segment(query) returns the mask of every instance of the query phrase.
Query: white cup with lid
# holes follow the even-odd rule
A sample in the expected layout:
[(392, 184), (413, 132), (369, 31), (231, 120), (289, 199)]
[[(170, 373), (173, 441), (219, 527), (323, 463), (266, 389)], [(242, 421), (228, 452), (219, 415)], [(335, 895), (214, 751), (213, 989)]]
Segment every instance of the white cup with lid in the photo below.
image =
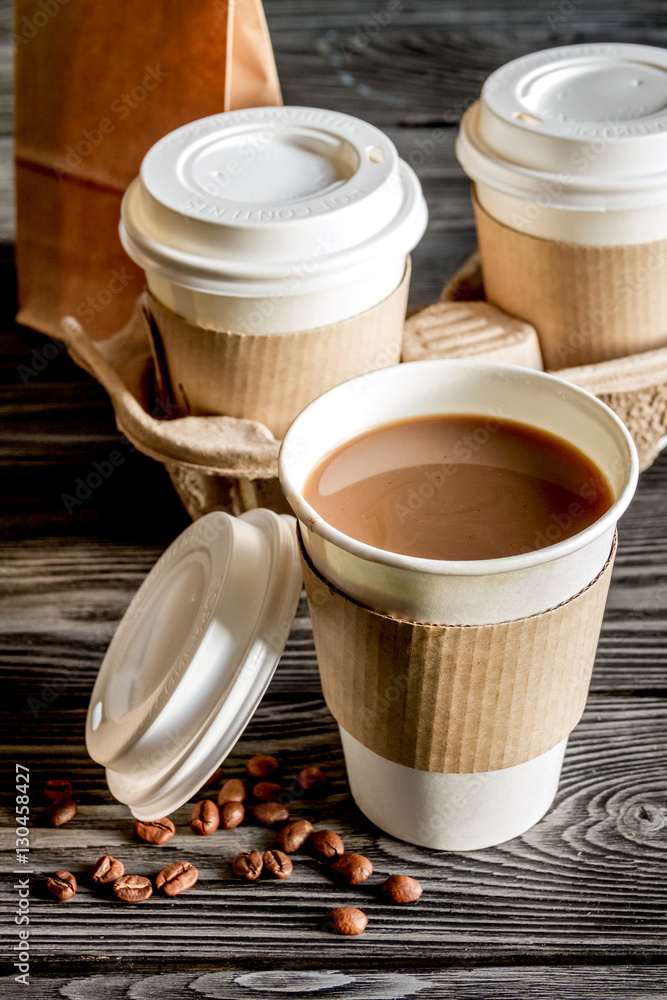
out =
[[(474, 182), (483, 266), (493, 300), (537, 325), (549, 368), (563, 367), (646, 350), (667, 343), (667, 308), (659, 288), (664, 282), (662, 241), (667, 240), (667, 49), (632, 44), (588, 43), (530, 53), (501, 67), (486, 80), (479, 100), (468, 110), (461, 123), (456, 150), (461, 165)], [(555, 320), (572, 327), (558, 335), (549, 328), (549, 316), (524, 315), (520, 309), (536, 310), (528, 292), (511, 288), (505, 296), (498, 286), (508, 281), (506, 272), (501, 276), (497, 241), (492, 252), (485, 229), (484, 213), (511, 232), (582, 249), (563, 278), (559, 296), (581, 299), (581, 315), (574, 308)], [(537, 241), (526, 251), (527, 273), (513, 275), (509, 283), (529, 283), (541, 272), (531, 270), (530, 261), (541, 249)], [(552, 340), (559, 337), (571, 347), (557, 353)], [(614, 314), (620, 325), (636, 327), (625, 334), (614, 329)], [(545, 258), (545, 268), (554, 269), (554, 257)], [(507, 253), (514, 253), (515, 241), (506, 242)], [(585, 258), (583, 249), (599, 249)], [(655, 271), (653, 278), (643, 276), (646, 269)], [(559, 308), (546, 303), (544, 313)], [(548, 330), (543, 339), (540, 318)], [(632, 300), (625, 312), (624, 296)], [(578, 337), (577, 322), (585, 328)]]
[(279, 439), (295, 415), (318, 394), (353, 375), (399, 362), (410, 272), (409, 254), (424, 232), (428, 213), (418, 178), (400, 158), (391, 140), (375, 127), (343, 113), (299, 107), (269, 107), (222, 113), (183, 126), (159, 140), (144, 157), (140, 172), (123, 197), (120, 236), (127, 253), (145, 270), (154, 325), (161, 338), (155, 353), (163, 366), (178, 410), (185, 415), (221, 415), (259, 421)]
[(247, 333), (284, 333), (330, 324), (366, 310), (390, 294), (405, 275), (406, 258), (424, 233), (428, 214), (419, 183), (412, 169), (399, 158), (393, 142), (375, 126), (339, 112), (301, 107), (269, 107), (221, 113), (184, 126), (160, 139), (145, 156), (139, 177), (130, 185), (123, 200), (120, 236), (127, 253), (145, 270), (149, 289), (166, 306), (198, 325)]

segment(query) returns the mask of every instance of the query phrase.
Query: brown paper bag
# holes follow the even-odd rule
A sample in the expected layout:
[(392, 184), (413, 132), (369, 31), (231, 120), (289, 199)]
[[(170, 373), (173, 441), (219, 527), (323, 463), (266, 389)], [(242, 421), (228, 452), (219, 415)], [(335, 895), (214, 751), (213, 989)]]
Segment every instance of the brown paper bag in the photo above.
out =
[(190, 121), (225, 110), (281, 104), (281, 96), (261, 0), (149, 0), (142, 4), (123, 0), (105, 4), (96, 0), (16, 0), (14, 45), (16, 53), (16, 119), (17, 257), (20, 322), (57, 337), (62, 315), (75, 315), (95, 339), (105, 339), (126, 322), (143, 284), (142, 272), (125, 255), (117, 235), (122, 193), (138, 172), (143, 155), (162, 135)]

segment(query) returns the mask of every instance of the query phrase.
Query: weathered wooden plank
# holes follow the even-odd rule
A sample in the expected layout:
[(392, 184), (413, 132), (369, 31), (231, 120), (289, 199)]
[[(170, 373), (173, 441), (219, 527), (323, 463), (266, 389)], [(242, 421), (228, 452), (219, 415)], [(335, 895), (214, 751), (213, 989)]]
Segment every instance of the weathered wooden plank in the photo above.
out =
[[(337, 963), (339, 968), (324, 972), (291, 968), (247, 972), (209, 971), (197, 962), (197, 969), (184, 972), (140, 972), (134, 969), (95, 975), (94, 968), (90, 979), (75, 974), (46, 977), (46, 973), (30, 976), (30, 996), (36, 1000), (67, 997), (71, 1000), (188, 1000), (195, 998), (246, 997), (250, 1000), (273, 1000), (278, 996), (323, 996), (331, 1000), (399, 1000), (425, 995), (436, 1000), (513, 1000), (519, 997), (529, 1000), (580, 1000), (581, 996), (602, 997), (609, 1000), (666, 1000), (667, 970), (662, 966), (623, 965), (610, 968), (603, 966), (566, 966), (556, 969), (531, 968), (505, 969), (501, 968), (451, 969), (418, 973), (410, 966), (395, 972), (341, 971), (347, 963)], [(10, 1000), (23, 996), (23, 987), (4, 976), (0, 981), (3, 996)]]
[[(59, 955), (172, 957), (184, 945), (191, 959), (205, 959), (212, 951), (219, 960), (235, 963), (244, 944), (261, 925), (263, 958), (333, 963), (342, 955), (397, 962), (418, 956), (420, 962), (601, 960), (608, 954), (632, 960), (664, 958), (667, 920), (667, 700), (597, 697), (591, 700), (584, 718), (572, 737), (555, 806), (531, 832), (496, 848), (464, 854), (430, 851), (405, 844), (381, 833), (360, 815), (349, 796), (336, 726), (320, 700), (267, 698), (225, 765), (225, 776), (241, 774), (246, 757), (264, 749), (282, 758), (287, 775), (309, 760), (319, 763), (332, 775), (329, 796), (321, 802), (295, 797), (291, 812), (340, 831), (348, 848), (370, 856), (376, 872), (365, 885), (341, 893), (319, 864), (299, 854), (294, 875), (281, 885), (262, 882), (249, 886), (230, 877), (230, 860), (238, 851), (270, 846), (274, 834), (250, 824), (205, 838), (194, 837), (188, 828), (189, 805), (173, 813), (178, 835), (161, 849), (134, 841), (128, 809), (113, 801), (105, 787), (102, 769), (88, 759), (83, 741), (84, 707), (58, 706), (58, 711), (27, 723), (12, 747), (1, 747), (3, 758), (30, 766), (36, 812), (31, 834), (34, 931), (31, 943), (35, 956)], [(88, 883), (85, 871), (106, 851), (122, 858), (128, 871), (153, 876), (167, 862), (185, 856), (201, 869), (197, 888), (172, 903), (156, 898), (135, 909), (101, 899)], [(55, 774), (72, 779), (80, 802), (79, 815), (58, 831), (40, 825), (40, 782)], [(369, 928), (350, 953), (321, 928), (327, 910), (343, 901), (362, 905), (369, 914)], [(421, 880), (426, 890), (419, 905), (406, 909), (388, 906), (378, 898), (378, 885), (389, 873), (407, 872)], [(45, 898), (38, 876), (64, 866), (79, 877), (81, 888), (75, 899), (63, 906)], [(11, 914), (15, 901), (7, 880), (0, 891), (0, 913)], [(0, 845), (11, 852), (14, 834), (7, 828), (0, 835)], [(169, 906), (169, 919), (162, 923), (159, 913)]]
[[(488, 967), (471, 969), (452, 968), (422, 972), (408, 966), (398, 971), (340, 971), (345, 966), (325, 971), (285, 968), (246, 972), (211, 970), (199, 963), (187, 972), (140, 972), (132, 962), (134, 968), (99, 974), (92, 969), (90, 978), (75, 974), (47, 976), (46, 970), (30, 976), (30, 996), (36, 1000), (66, 997), (72, 1000), (184, 1000), (191, 998), (248, 998), (252, 1000), (273, 1000), (278, 996), (323, 996), (331, 1000), (395, 1000), (426, 995), (434, 1000), (495, 1000), (579, 1000), (583, 996), (603, 997), (607, 1000), (663, 1000), (667, 994), (667, 970), (664, 966), (622, 965), (611, 968), (603, 966), (565, 966), (557, 969)], [(24, 996), (23, 988), (9, 977), (1, 977), (0, 989), (7, 1000)], [(259, 956), (255, 964), (263, 964)]]

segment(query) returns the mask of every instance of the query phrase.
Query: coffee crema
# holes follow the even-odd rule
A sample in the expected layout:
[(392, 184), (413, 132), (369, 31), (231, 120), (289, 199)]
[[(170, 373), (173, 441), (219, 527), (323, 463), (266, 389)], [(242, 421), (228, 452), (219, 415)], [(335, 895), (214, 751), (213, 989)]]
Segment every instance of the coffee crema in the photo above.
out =
[(370, 546), (414, 557), (442, 560), (473, 560), (499, 558), (537, 550), (571, 537), (599, 519), (615, 502), (611, 488), (602, 471), (573, 444), (549, 432), (514, 420), (484, 415), (448, 414), (402, 420), (380, 426), (343, 443), (322, 459), (308, 475), (302, 492), (306, 500), (329, 525)]

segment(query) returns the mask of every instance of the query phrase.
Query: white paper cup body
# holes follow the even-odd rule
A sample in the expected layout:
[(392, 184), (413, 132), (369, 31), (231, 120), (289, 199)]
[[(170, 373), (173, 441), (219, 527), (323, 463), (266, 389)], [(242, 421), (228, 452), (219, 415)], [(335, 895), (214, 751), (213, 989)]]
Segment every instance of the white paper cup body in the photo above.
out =
[(584, 246), (624, 246), (648, 243), (667, 239), (667, 202), (649, 206), (603, 211), (590, 211), (559, 206), (557, 199), (545, 195), (522, 199), (497, 190), (482, 182), (476, 182), (475, 189), (479, 203), (490, 216), (509, 228), (539, 238)]
[(491, 772), (442, 774), (410, 768), (384, 758), (370, 750), (341, 728), (341, 737), (351, 791), (358, 806), (373, 823), (394, 837), (432, 849), (456, 851), (472, 851), (497, 845), (522, 834), (543, 818), (556, 797), (567, 741), (567, 737), (549, 751), (523, 764)]
[[(252, 334), (280, 334), (312, 329), (338, 322), (365, 311), (389, 296), (398, 286), (405, 272), (407, 258), (403, 255), (377, 272), (361, 279), (351, 279), (340, 285), (315, 292), (288, 293), (284, 291), (281, 282), (277, 281), (271, 294), (254, 297), (234, 295), (197, 290), (172, 281), (146, 268), (146, 282), (149, 289), (161, 303), (196, 326)], [(284, 286), (288, 288), (294, 286), (294, 281), (285, 281)]]
[(127, 252), (145, 271), (149, 289), (166, 306), (196, 325), (253, 335), (304, 331), (355, 316), (390, 296), (403, 277), (407, 256), (424, 233), (428, 214), (418, 179), (386, 135), (370, 124), (344, 114), (304, 107), (272, 107), (243, 110), (212, 116), (179, 128), (156, 143), (143, 160), (140, 176), (131, 183), (123, 199), (120, 238)]
[[(520, 367), (467, 360), (413, 362), (351, 380), (320, 396), (294, 421), (284, 440), (278, 465), (284, 494), (299, 519), (305, 550), (317, 570), (343, 592), (374, 610), (408, 620), (434, 624), (473, 625), (513, 620), (546, 611), (579, 593), (599, 574), (608, 559), (617, 522), (635, 492), (638, 470), (637, 453), (629, 433), (613, 412), (593, 396), (557, 378)], [(417, 559), (369, 547), (331, 528), (304, 499), (302, 491), (309, 472), (328, 452), (352, 437), (391, 421), (449, 413), (467, 413), (520, 421), (566, 438), (592, 459), (608, 478), (616, 502), (595, 524), (568, 539), (560, 540), (556, 525), (553, 544), (536, 551), (501, 559), (458, 562)], [(352, 791), (360, 808), (382, 829), (405, 840), (440, 849), (471, 850), (501, 842), (526, 830), (545, 813), (556, 791), (566, 741), (532, 761), (511, 768), (479, 774), (441, 774), (410, 769), (379, 757), (344, 732), (343, 741)], [(402, 798), (411, 808), (399, 807)], [(378, 793), (379, 782), (387, 795)]]

